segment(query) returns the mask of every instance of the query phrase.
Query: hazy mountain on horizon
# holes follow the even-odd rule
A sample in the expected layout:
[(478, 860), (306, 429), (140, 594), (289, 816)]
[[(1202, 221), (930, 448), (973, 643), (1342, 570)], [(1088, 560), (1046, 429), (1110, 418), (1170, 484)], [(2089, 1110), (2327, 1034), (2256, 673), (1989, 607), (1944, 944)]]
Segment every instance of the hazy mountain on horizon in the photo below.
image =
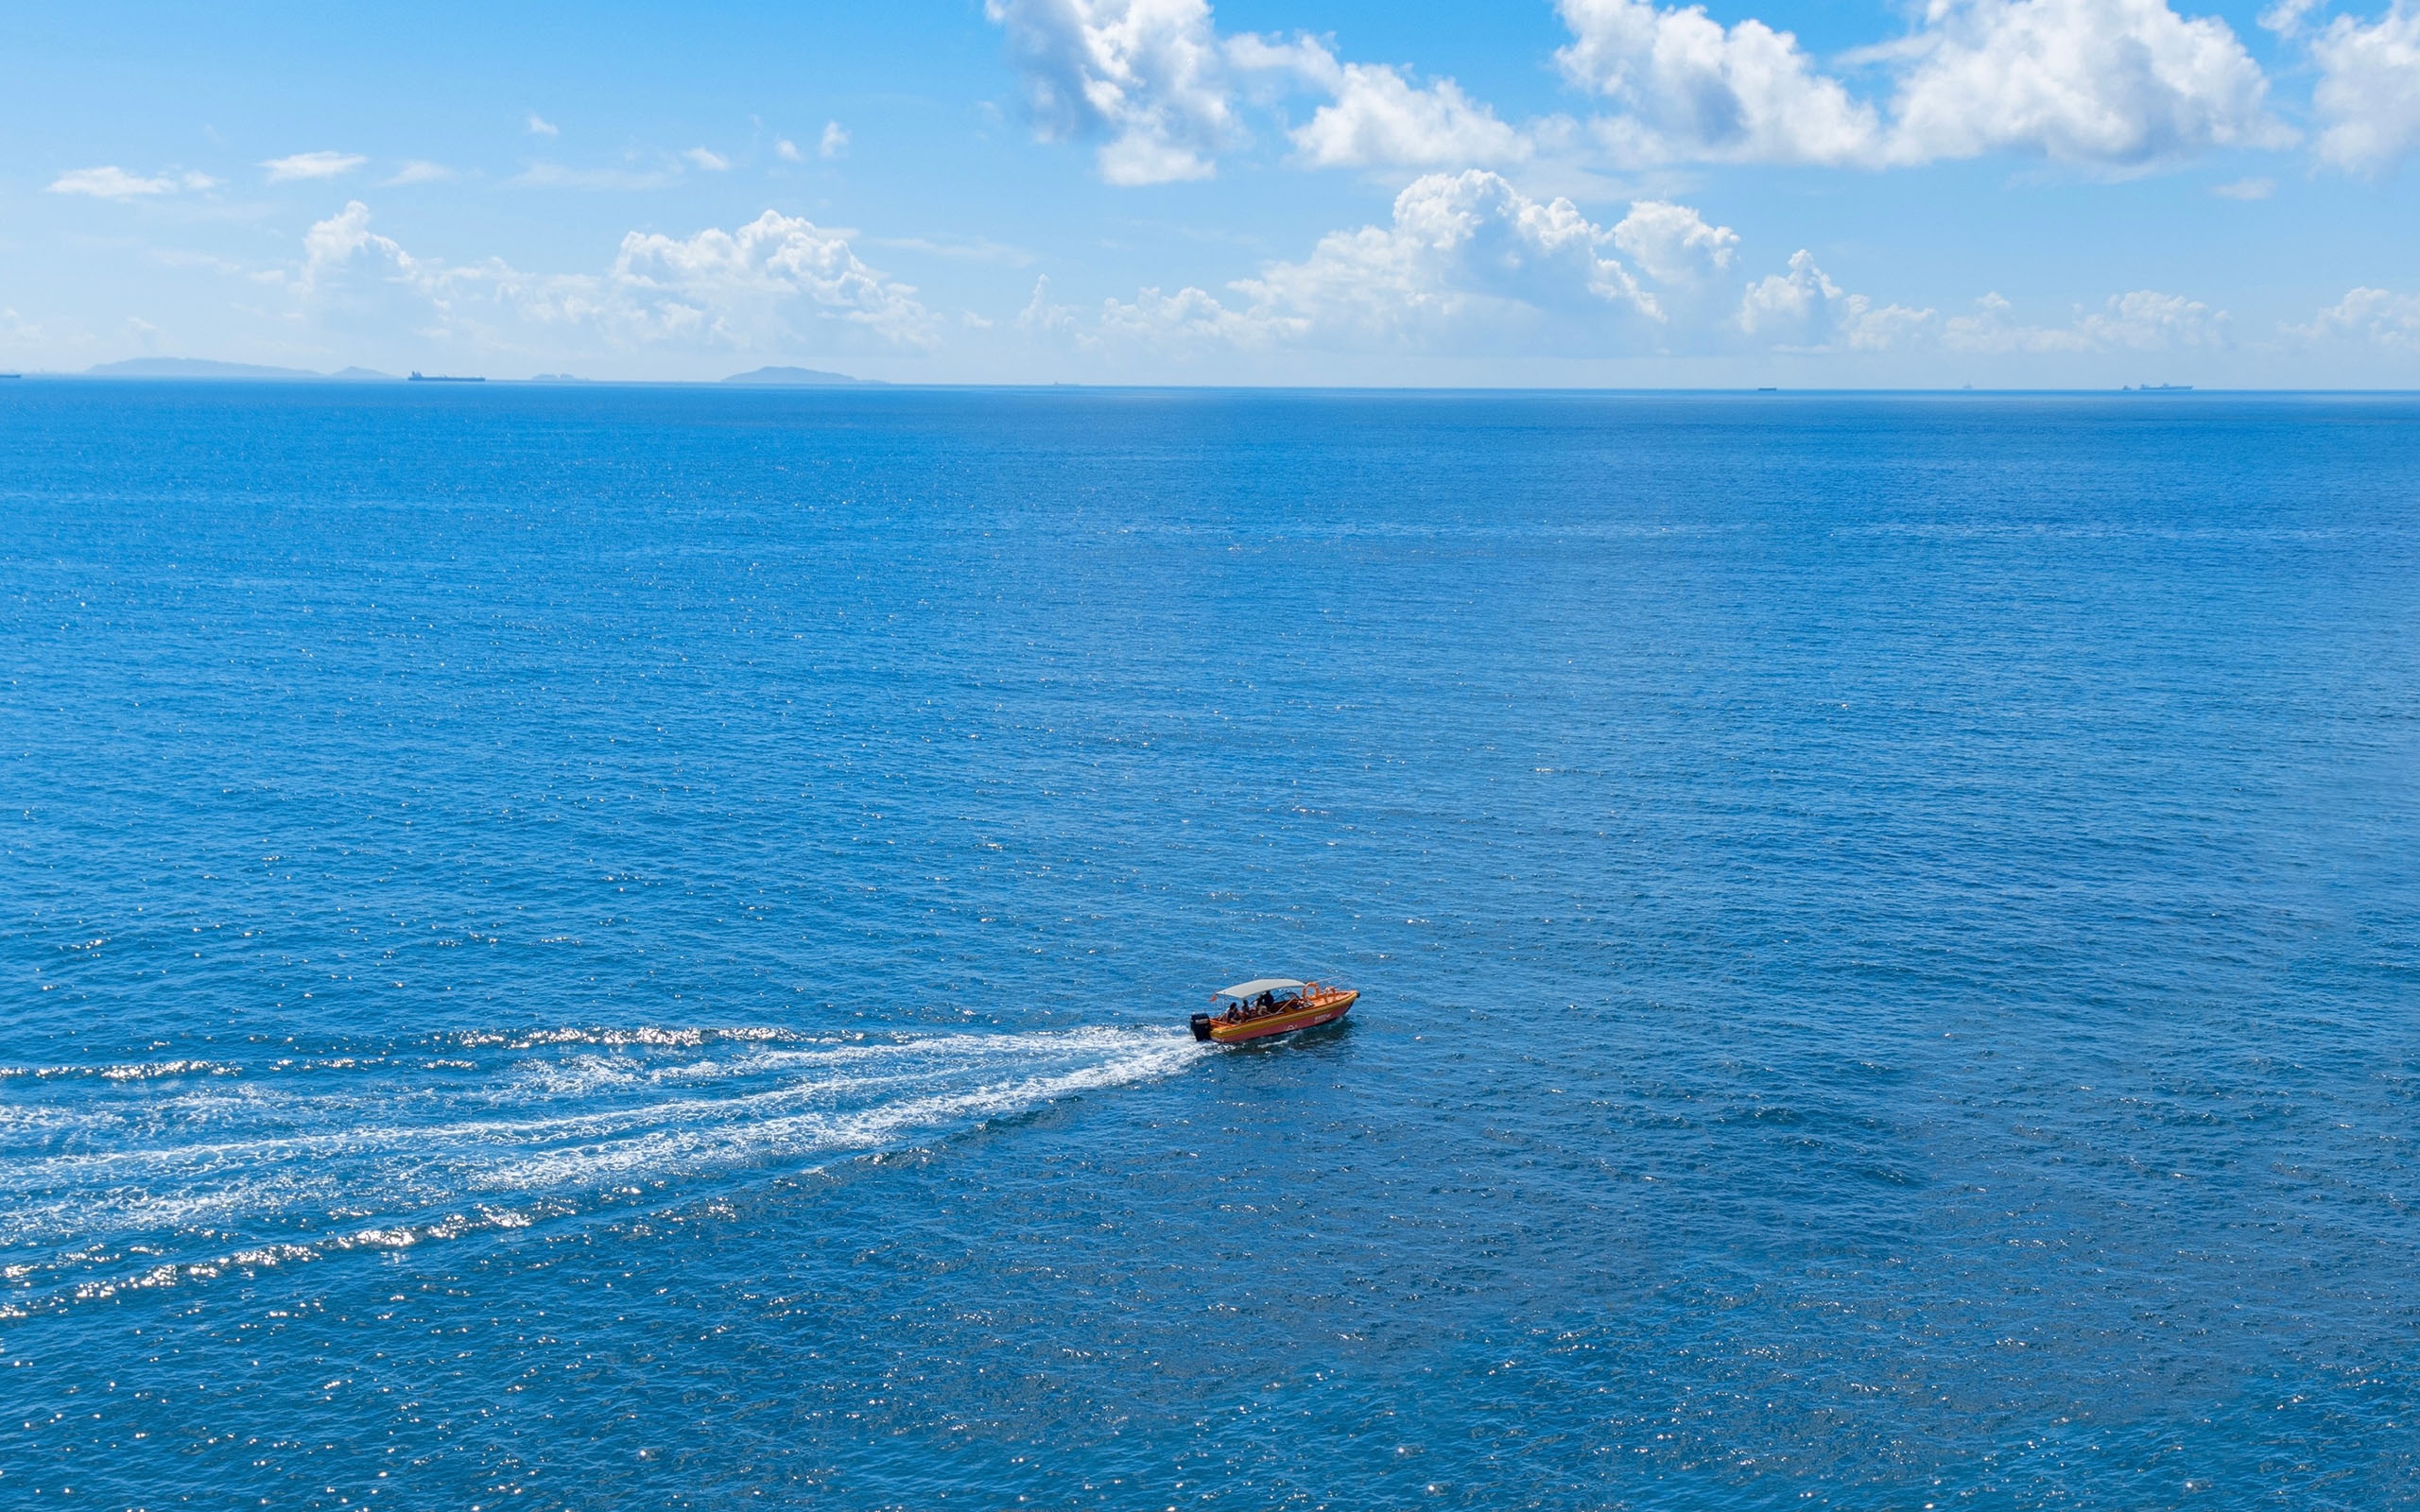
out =
[(96, 377), (355, 381), (393, 381), (392, 375), (355, 366), (332, 373), (272, 366), (189, 358), (146, 357), (98, 365), (87, 369), (85, 375)]
[(725, 384), (791, 386), (855, 386), (879, 384), (881, 380), (867, 380), (838, 373), (797, 367), (769, 366), (749, 372), (732, 375), (721, 381)]

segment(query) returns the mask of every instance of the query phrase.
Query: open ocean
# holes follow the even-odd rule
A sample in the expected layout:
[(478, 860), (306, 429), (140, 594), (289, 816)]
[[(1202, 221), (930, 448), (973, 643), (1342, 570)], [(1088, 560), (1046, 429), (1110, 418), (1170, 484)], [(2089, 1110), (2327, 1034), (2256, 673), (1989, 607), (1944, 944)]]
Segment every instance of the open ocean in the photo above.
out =
[[(1422, 394), (24, 383), (0, 397), (0, 1504), (14, 1507), (1619, 1508), (2382, 1507), (2420, 1496), (2420, 399), (2351, 397)], [(1349, 1022), (1271, 1049), (1197, 1046), (1183, 1024), (1224, 983), (1270, 973), (1360, 987)]]

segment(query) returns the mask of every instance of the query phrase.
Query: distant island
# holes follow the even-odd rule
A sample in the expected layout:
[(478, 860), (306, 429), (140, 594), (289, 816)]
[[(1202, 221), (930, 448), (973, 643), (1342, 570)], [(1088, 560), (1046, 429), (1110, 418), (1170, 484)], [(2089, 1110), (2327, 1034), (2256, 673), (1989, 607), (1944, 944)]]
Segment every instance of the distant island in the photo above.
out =
[(726, 384), (808, 387), (878, 385), (881, 380), (864, 380), (838, 373), (796, 367), (769, 366), (748, 372), (733, 375), (721, 381)]
[(316, 370), (201, 359), (151, 357), (131, 359), (99, 365), (87, 369), (85, 376), (111, 378), (178, 378), (304, 381), (395, 381), (392, 375), (358, 367), (349, 367), (333, 373), (322, 373)]

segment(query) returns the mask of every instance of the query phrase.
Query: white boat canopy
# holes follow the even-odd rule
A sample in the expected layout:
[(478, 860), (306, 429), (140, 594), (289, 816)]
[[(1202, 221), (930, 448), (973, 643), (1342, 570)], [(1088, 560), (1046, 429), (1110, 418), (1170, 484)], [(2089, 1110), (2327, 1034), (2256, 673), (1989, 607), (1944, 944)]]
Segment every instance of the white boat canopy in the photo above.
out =
[(1261, 992), (1303, 988), (1306, 984), (1295, 979), (1254, 979), (1225, 988), (1218, 995), (1222, 998), (1248, 999)]

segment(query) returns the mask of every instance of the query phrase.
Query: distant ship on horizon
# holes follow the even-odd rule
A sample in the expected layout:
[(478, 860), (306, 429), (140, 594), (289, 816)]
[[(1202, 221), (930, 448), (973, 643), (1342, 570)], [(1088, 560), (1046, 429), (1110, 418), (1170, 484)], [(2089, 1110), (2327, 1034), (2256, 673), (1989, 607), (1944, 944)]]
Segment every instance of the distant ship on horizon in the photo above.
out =
[(484, 376), (428, 375), (416, 370), (409, 372), (406, 382), (444, 383), (482, 383), (486, 381)]
[(2127, 386), (2121, 388), (2121, 392), (2159, 393), (2182, 393), (2194, 391), (2191, 385), (2164, 384), (2155, 385)]

